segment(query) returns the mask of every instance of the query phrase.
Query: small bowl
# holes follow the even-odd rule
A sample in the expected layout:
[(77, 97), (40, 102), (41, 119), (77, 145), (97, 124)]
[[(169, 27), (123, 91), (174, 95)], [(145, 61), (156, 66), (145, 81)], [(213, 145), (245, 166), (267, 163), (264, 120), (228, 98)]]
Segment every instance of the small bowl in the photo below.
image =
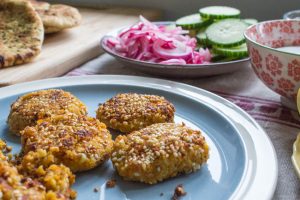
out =
[(265, 85), (280, 95), (289, 99), (295, 105), (298, 88), (300, 88), (300, 52), (295, 53), (282, 51), (276, 48), (291, 46), (300, 46), (300, 20), (274, 20), (272, 21), (265, 21), (249, 27), (244, 33), (248, 49), (253, 70)]
[(300, 20), (300, 10), (293, 10), (295, 11), (291, 11), (284, 14), (283, 17), (285, 19), (290, 19), (288, 20), (295, 19)]

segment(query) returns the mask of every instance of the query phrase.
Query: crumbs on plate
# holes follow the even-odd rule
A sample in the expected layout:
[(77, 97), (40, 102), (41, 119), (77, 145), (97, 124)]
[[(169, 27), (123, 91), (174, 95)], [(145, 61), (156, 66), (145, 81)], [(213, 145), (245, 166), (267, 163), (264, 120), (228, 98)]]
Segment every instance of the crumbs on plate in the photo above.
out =
[(111, 179), (106, 182), (106, 187), (109, 188), (114, 188), (116, 184), (116, 180), (115, 179)]
[(185, 191), (182, 184), (178, 184), (180, 185), (177, 185), (174, 191), (174, 193), (172, 197), (172, 200), (177, 200), (182, 196), (184, 196), (188, 193), (186, 192)]
[(95, 187), (93, 191), (95, 192), (99, 192), (100, 190), (100, 188), (99, 187)]

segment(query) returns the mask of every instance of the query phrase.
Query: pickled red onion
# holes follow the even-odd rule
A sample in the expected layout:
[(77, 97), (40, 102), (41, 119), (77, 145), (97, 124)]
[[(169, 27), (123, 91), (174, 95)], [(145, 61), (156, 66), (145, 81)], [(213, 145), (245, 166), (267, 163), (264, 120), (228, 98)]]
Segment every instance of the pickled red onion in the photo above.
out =
[(209, 50), (200, 48), (198, 51), (195, 51), (197, 40), (186, 35), (188, 32), (179, 27), (170, 28), (166, 26), (159, 26), (152, 23), (140, 15), (140, 22), (137, 24), (121, 32), (115, 37), (108, 38), (105, 42), (106, 46), (122, 56), (143, 61), (172, 65), (181, 64), (202, 64), (209, 63), (211, 56)]

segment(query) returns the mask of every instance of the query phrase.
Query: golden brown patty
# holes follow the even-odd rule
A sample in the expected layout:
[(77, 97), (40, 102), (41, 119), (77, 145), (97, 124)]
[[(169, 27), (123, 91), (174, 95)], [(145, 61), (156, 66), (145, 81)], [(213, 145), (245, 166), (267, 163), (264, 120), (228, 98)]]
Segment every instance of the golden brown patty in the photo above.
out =
[(153, 184), (168, 178), (173, 177), (182, 172), (187, 173), (193, 172), (200, 168), (201, 165), (206, 162), (209, 156), (209, 148), (204, 138), (199, 131), (193, 130), (182, 124), (182, 125), (171, 123), (161, 123), (159, 124), (154, 124), (138, 131), (135, 131), (125, 136), (120, 135), (115, 139), (114, 148), (111, 158), (113, 164), (120, 176), (127, 180), (139, 181), (146, 183)]
[[(39, 179), (43, 179), (44, 185), (36, 179), (31, 178), (19, 173), (18, 169), (14, 166), (12, 164), (2, 152), (0, 152), (0, 199), (7, 200), (15, 199), (38, 200), (44, 200), (49, 199), (56, 200), (65, 200), (76, 197), (74, 195), (75, 193), (69, 188), (71, 183), (69, 179), (67, 180), (61, 178), (68, 176), (68, 172), (64, 166), (59, 166), (53, 165), (44, 171), (45, 173), (41, 174)], [(1, 145), (2, 151), (5, 146)], [(0, 140), (1, 144), (3, 144), (3, 140)], [(52, 187), (54, 183), (57, 187)]]
[(174, 106), (163, 97), (158, 96), (154, 95), (148, 95), (132, 93), (123, 93), (125, 94), (120, 94), (110, 99), (99, 107), (97, 111), (97, 117), (100, 121), (104, 123), (109, 127), (120, 131), (126, 133), (143, 128), (147, 126), (155, 123), (172, 122), (174, 121), (174, 114), (175, 110)]
[(50, 5), (50, 7), (49, 8), (39, 9), (41, 7), (37, 4), (38, 5), (33, 4), (33, 6), (37, 8), (36, 10), (40, 16), (43, 22), (45, 30), (45, 33), (52, 33), (77, 26), (80, 24), (82, 18), (79, 12), (76, 8), (70, 6), (59, 4)]
[(0, 68), (5, 67), (26, 63), (32, 61), (40, 52), (44, 37), (44, 31), (42, 21), (29, 2), (25, 1), (17, 0), (1, 0), (0, 3)]
[(109, 132), (106, 128), (105, 124), (101, 123), (97, 119), (85, 116), (80, 116), (71, 113), (63, 115), (57, 115), (47, 119), (39, 120), (36, 126), (32, 127), (26, 127), (21, 133), (23, 161), (28, 163), (29, 168), (34, 168), (39, 165), (48, 166), (53, 163), (58, 164), (63, 164), (70, 168), (74, 172), (88, 170), (93, 168), (100, 164), (109, 158), (113, 145), (113, 141)]
[(69, 112), (74, 113), (80, 115), (87, 115), (87, 109), (85, 105), (78, 99), (70, 93), (62, 90), (56, 89), (51, 89), (47, 90), (42, 90), (26, 94), (18, 98), (17, 101), (12, 104), (10, 113), (8, 117), (8, 124), (11, 131), (19, 136), (19, 132), (27, 126), (34, 126), (37, 120), (49, 117), (53, 115), (62, 114)]

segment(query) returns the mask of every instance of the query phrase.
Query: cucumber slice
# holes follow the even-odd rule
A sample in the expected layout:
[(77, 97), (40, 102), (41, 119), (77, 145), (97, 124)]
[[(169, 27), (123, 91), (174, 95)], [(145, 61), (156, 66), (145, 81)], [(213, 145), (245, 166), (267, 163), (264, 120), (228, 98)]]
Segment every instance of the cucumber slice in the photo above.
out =
[(258, 20), (250, 18), (249, 19), (245, 19), (241, 20), (243, 21), (249, 25), (249, 26), (252, 25), (259, 23), (258, 22)]
[(239, 10), (235, 8), (224, 6), (208, 6), (210, 7), (206, 7), (199, 9), (199, 12), (202, 18), (205, 19), (211, 19), (215, 20), (217, 19), (234, 18), (239, 18), (240, 16), (240, 10)]
[(207, 37), (205, 32), (201, 32), (197, 34), (196, 37), (199, 44), (205, 46), (209, 46), (209, 41), (208, 43)]
[(176, 24), (177, 26), (181, 26), (184, 29), (190, 30), (193, 29), (199, 29), (203, 27), (207, 26), (213, 22), (209, 20), (202, 20), (201, 15), (200, 17), (199, 13), (198, 13), (190, 15), (186, 16), (185, 16), (176, 20)]
[(248, 55), (248, 53), (246, 43), (245, 43), (241, 45), (236, 47), (229, 48), (219, 47), (213, 46), (213, 52), (216, 54), (222, 55), (227, 57), (231, 57), (240, 58), (247, 57)]
[(212, 44), (217, 46), (224, 47), (231, 47), (238, 46), (245, 42), (245, 39), (243, 34), (246, 29), (247, 29), (248, 25), (239, 19), (225, 19), (220, 21), (219, 21), (212, 24), (207, 28), (205, 33), (206, 33), (208, 41)]
[(227, 57), (222, 55), (214, 54), (213, 53), (211, 60), (211, 61), (216, 63), (221, 62), (226, 62), (241, 59), (238, 57)]
[(213, 62), (217, 62), (221, 61), (226, 58), (225, 56), (216, 54), (213, 54), (211, 58), (212, 63)]

